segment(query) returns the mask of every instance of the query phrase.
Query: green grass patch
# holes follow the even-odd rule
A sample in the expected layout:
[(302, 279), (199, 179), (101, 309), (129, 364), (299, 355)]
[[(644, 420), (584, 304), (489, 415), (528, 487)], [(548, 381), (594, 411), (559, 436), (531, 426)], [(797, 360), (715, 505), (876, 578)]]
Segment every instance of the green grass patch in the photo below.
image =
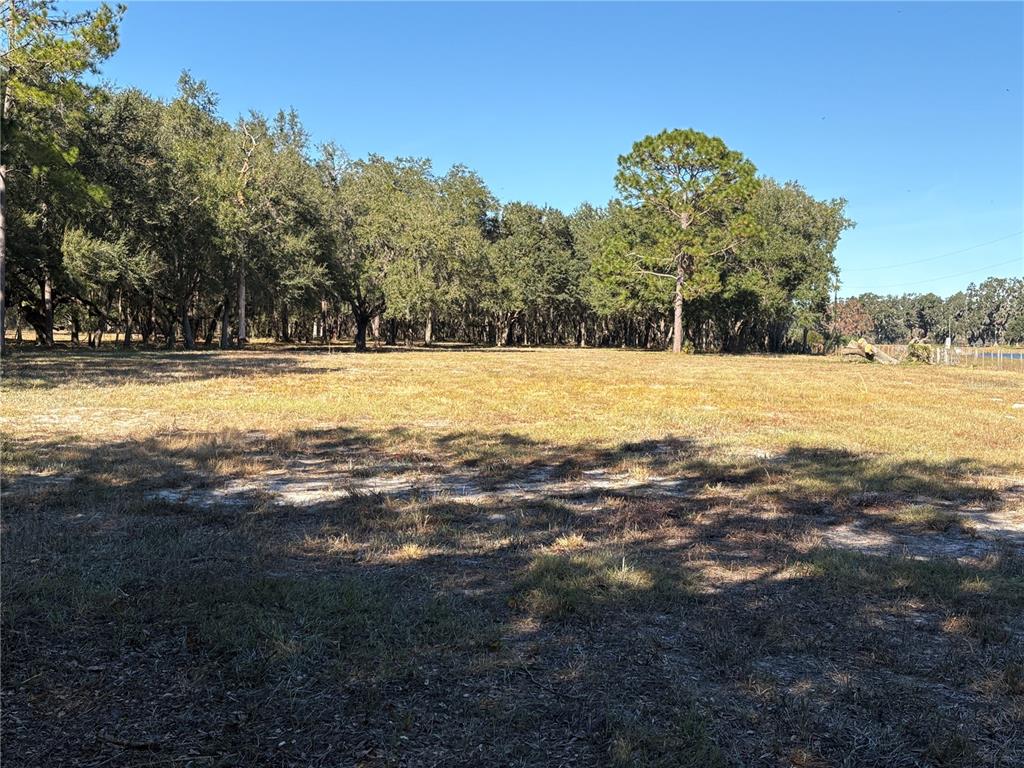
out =
[(712, 736), (704, 717), (693, 706), (673, 710), (668, 718), (646, 719), (639, 715), (621, 716), (609, 715), (609, 764), (615, 768), (725, 768), (728, 763)]
[(893, 522), (917, 530), (929, 532), (958, 532), (971, 535), (976, 531), (973, 526), (955, 513), (927, 504), (922, 504), (900, 508), (886, 516)]
[(1000, 612), (1024, 608), (1024, 575), (1019, 564), (1011, 558), (1000, 558), (981, 566), (968, 565), (951, 559), (920, 560), (902, 557), (882, 557), (835, 549), (821, 549), (812, 552), (805, 562), (812, 577), (820, 578), (828, 588), (843, 594), (873, 594), (887, 596), (904, 596), (942, 603), (957, 609), (983, 608)]
[(201, 601), (184, 605), (182, 617), (200, 651), (246, 676), (269, 674), (284, 669), (294, 673), (311, 673), (325, 666), (341, 677), (390, 674), (405, 668), (421, 653), (450, 653), (498, 646), (499, 628), (483, 610), (468, 601), (382, 580), (348, 577), (309, 579), (261, 577), (220, 583), (205, 593)]
[(543, 554), (535, 556), (516, 583), (513, 606), (535, 615), (553, 618), (563, 618), (576, 615), (587, 616), (609, 608), (634, 609), (667, 608), (681, 600), (692, 599), (695, 593), (691, 579), (687, 575), (650, 564), (638, 564), (627, 555), (619, 555), (605, 551)]
[(89, 637), (115, 652), (146, 645), (154, 636), (176, 637), (189, 652), (238, 677), (251, 678), (329, 670), (340, 677), (395, 675), (424, 653), (446, 654), (500, 647), (500, 628), (491, 615), (469, 598), (436, 592), (425, 578), (403, 579), (389, 574), (271, 575), (262, 570), (260, 557), (240, 536), (219, 538), (220, 545), (211, 547), (208, 532), (194, 530), (184, 521), (162, 522), (149, 520), (135, 529), (108, 535), (29, 527), (18, 530), (16, 541), (4, 543), (3, 628), (29, 636), (41, 634), (72, 638)]

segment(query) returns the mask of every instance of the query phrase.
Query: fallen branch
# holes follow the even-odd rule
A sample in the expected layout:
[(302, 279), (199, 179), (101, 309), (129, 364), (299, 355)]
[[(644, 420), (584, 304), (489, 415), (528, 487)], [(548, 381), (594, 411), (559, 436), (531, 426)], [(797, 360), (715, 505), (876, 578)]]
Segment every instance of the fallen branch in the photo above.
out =
[(163, 744), (161, 741), (155, 739), (146, 741), (136, 741), (123, 739), (103, 733), (98, 735), (101, 740), (114, 745), (129, 749), (150, 750), (157, 750), (162, 748)]
[(843, 359), (856, 358), (862, 359), (871, 362), (878, 362), (884, 364), (897, 364), (898, 360), (890, 356), (862, 337), (855, 342), (851, 342), (841, 350)]

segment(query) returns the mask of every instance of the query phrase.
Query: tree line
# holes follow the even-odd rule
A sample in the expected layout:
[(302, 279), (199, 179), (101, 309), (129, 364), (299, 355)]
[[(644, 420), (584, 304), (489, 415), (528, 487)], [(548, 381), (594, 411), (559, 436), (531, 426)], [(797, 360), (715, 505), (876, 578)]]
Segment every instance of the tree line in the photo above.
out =
[(849, 337), (867, 336), (881, 343), (903, 343), (916, 338), (942, 343), (948, 336), (954, 344), (977, 345), (1024, 344), (1024, 278), (989, 278), (943, 299), (934, 293), (881, 296), (873, 293), (866, 293), (840, 301), (835, 314), (838, 331)]
[(843, 199), (815, 200), (796, 182), (781, 183), (757, 174), (754, 164), (718, 139), (690, 129), (644, 137), (619, 159), (615, 199), (602, 206), (584, 204), (570, 213), (525, 202), (499, 202), (478, 174), (462, 165), (439, 171), (425, 158), (350, 157), (334, 143), (314, 147), (295, 110), (248, 115), (230, 123), (219, 117), (216, 96), (203, 81), (183, 72), (174, 99), (160, 100), (135, 89), (96, 85), (92, 76), (117, 47), (121, 7), (72, 12), (51, 0), (16, 0), (4, 6), (0, 244), (3, 326), (31, 327), (39, 344), (53, 344), (55, 328), (69, 329), (74, 342), (97, 345), (115, 333), (121, 343), (238, 347), (257, 336), (289, 341), (353, 339), (358, 350), (376, 343), (568, 344), (731, 351), (804, 349), (835, 334), (832, 302), (839, 275), (833, 253), (843, 231), (851, 226)]

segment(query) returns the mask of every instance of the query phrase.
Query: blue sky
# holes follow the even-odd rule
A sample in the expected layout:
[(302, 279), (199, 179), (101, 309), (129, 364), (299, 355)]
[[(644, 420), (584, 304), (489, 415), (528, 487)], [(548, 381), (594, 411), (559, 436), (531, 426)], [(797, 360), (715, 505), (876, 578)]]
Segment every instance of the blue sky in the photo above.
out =
[(584, 200), (602, 204), (612, 196), (616, 159), (637, 139), (665, 128), (692, 127), (721, 137), (775, 179), (797, 179), (816, 197), (845, 196), (858, 227), (845, 235), (837, 251), (846, 295), (863, 291), (950, 293), (987, 275), (1022, 276), (1024, 267), (1024, 4), (939, 3), (507, 4), (189, 3), (129, 2), (119, 52), (103, 67), (106, 79), (172, 97), (179, 72), (186, 67), (218, 92), (223, 116), (295, 106), (316, 141), (335, 140), (351, 154), (430, 156), (439, 170), (460, 162), (478, 171), (502, 200), (527, 200), (571, 210)]

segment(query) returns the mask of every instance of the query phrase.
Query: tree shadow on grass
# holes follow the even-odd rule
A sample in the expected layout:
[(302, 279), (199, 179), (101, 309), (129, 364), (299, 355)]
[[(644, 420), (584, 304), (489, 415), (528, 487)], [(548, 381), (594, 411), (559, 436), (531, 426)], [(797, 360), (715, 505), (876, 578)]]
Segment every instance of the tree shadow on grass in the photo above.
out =
[[(21, 348), (4, 358), (4, 388), (14, 391), (24, 389), (53, 389), (71, 384), (96, 387), (111, 387), (134, 383), (186, 382), (238, 377), (336, 373), (340, 368), (314, 365), (314, 361), (359, 354), (419, 354), (428, 355), (445, 352), (491, 352), (505, 354), (528, 353), (532, 348), (498, 348), (449, 343), (430, 346), (384, 346), (359, 353), (350, 345), (300, 345), (275, 343), (271, 345), (258, 345), (241, 350), (224, 350), (202, 347), (195, 350), (170, 350), (147, 347), (123, 348), (112, 346), (99, 349), (76, 347), (62, 348)], [(140, 375), (140, 361), (144, 362), (144, 375)]]
[[(981, 504), (997, 516), (1004, 500), (973, 482), (975, 475), (1011, 472), (965, 460), (939, 464), (800, 447), (772, 456), (728, 457), (688, 439), (669, 439), (604, 447), (543, 444), (516, 435), (376, 433), (334, 428), (273, 436), (239, 433), (166, 435), (94, 445), (20, 444), (5, 477), (3, 556), (5, 758), (26, 765), (146, 764), (161, 760), (208, 765), (944, 765), (1011, 764), (1022, 757), (1012, 703), (1024, 684), (1020, 666), (1024, 573), (1019, 555), (994, 543), (983, 559), (880, 557), (828, 545), (829, 530), (880, 506), (916, 503), (919, 496)], [(961, 532), (922, 532), (888, 517), (878, 523), (893, 533), (961, 537)], [(39, 483), (35, 455), (42, 464), (59, 457), (60, 475)], [(312, 480), (318, 489), (308, 498), (288, 491)]]
[(317, 375), (338, 370), (334, 368), (311, 365), (295, 365), (307, 355), (316, 360), (315, 353), (281, 352), (196, 351), (186, 352), (135, 350), (128, 351), (116, 350), (46, 350), (19, 354), (4, 361), (4, 389), (9, 391), (51, 389), (72, 385), (86, 387), (116, 387), (133, 384), (183, 383), (228, 378), (248, 378), (253, 376), (298, 375)]

